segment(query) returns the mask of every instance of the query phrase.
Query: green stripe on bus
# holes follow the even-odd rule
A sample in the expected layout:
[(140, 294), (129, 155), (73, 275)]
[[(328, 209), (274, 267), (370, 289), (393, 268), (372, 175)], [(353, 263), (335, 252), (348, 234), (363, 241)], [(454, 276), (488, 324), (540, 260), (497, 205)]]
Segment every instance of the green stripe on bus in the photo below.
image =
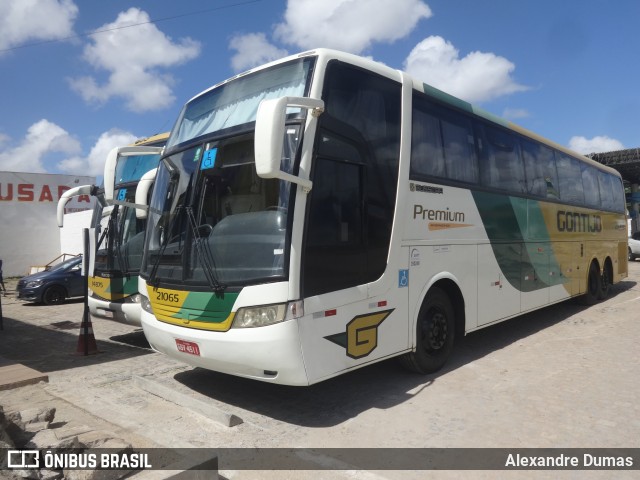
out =
[(219, 294), (208, 292), (189, 292), (185, 301), (178, 312), (173, 316), (174, 318), (193, 319), (197, 316), (199, 321), (206, 321), (214, 323), (220, 323), (225, 321), (229, 316), (239, 294), (237, 293), (225, 293)]
[(549, 271), (559, 270), (557, 261), (551, 249), (551, 239), (542, 214), (540, 202), (504, 195), (473, 191), (472, 194), (496, 259), (503, 275), (510, 284), (519, 291), (528, 292), (537, 290), (563, 282), (560, 278), (549, 276)]

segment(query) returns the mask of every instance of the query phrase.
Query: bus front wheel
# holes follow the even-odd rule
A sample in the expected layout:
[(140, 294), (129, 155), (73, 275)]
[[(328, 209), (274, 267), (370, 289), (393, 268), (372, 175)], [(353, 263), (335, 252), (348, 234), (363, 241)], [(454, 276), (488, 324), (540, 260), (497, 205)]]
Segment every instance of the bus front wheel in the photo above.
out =
[(402, 365), (411, 370), (423, 374), (432, 373), (442, 368), (448, 359), (453, 349), (455, 334), (455, 315), (449, 296), (441, 289), (434, 287), (427, 295), (418, 315), (416, 330), (416, 350), (408, 353), (401, 357)]

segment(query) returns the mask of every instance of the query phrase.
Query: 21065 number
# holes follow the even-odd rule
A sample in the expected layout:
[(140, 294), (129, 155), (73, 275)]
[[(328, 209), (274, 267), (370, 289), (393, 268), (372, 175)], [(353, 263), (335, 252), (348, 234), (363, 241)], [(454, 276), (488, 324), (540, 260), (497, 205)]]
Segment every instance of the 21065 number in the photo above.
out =
[(178, 303), (179, 301), (179, 294), (175, 293), (162, 292), (159, 291), (155, 293), (157, 294), (156, 299), (157, 300), (167, 302)]

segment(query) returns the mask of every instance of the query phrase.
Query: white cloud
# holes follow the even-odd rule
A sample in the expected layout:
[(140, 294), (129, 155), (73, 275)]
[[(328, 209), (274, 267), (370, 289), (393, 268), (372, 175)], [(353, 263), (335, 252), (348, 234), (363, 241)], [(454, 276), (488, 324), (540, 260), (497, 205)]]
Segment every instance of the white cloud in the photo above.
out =
[(15, 47), (30, 41), (42, 41), (60, 39), (73, 35), (72, 27), (78, 12), (78, 8), (72, 0), (2, 0), (0, 4), (0, 50)]
[(63, 160), (57, 165), (61, 171), (72, 174), (79, 174), (97, 176), (102, 176), (104, 171), (104, 166), (107, 155), (111, 149), (132, 144), (138, 137), (128, 132), (113, 129), (101, 135), (86, 157), (80, 156), (74, 156)]
[(374, 42), (382, 42), (391, 43), (409, 34), (421, 19), (431, 17), (432, 13), (427, 4), (419, 0), (289, 0), (284, 17), (284, 23), (276, 25), (274, 34), (276, 39), (286, 44), (296, 45), (302, 49), (325, 47), (334, 48), (358, 54), (365, 50)]
[(615, 139), (605, 136), (596, 136), (590, 139), (583, 136), (574, 136), (569, 141), (569, 148), (581, 154), (597, 153), (621, 150), (625, 148), (621, 142)]
[(283, 57), (288, 55), (287, 50), (281, 49), (271, 44), (267, 39), (265, 33), (252, 33), (250, 34), (234, 36), (230, 41), (229, 48), (236, 51), (231, 60), (232, 67), (235, 72), (239, 72)]
[(441, 90), (470, 102), (481, 102), (491, 100), (501, 96), (529, 89), (528, 87), (518, 84), (511, 76), (515, 68), (514, 64), (504, 58), (491, 53), (473, 52), (461, 58), (458, 50), (449, 42), (438, 36), (430, 36), (415, 46), (405, 61), (405, 69), (415, 77)]
[(76, 154), (81, 150), (80, 143), (61, 127), (45, 119), (42, 119), (29, 127), (26, 135), (18, 145), (0, 152), (0, 170), (19, 172), (47, 172), (42, 162), (44, 156), (51, 153)]
[[(83, 56), (85, 60), (98, 70), (105, 70), (109, 72), (109, 78), (105, 84), (101, 84), (93, 77), (82, 77), (69, 80), (71, 87), (83, 97), (85, 101), (102, 104), (114, 97), (124, 98), (128, 109), (137, 112), (142, 112), (162, 109), (172, 104), (175, 98), (172, 91), (173, 77), (161, 70), (182, 64), (195, 58), (200, 54), (200, 43), (186, 37), (176, 42), (159, 30), (154, 24), (148, 23), (150, 19), (147, 13), (136, 8), (131, 8), (125, 12), (120, 13), (115, 22), (101, 26), (98, 30), (113, 30), (93, 35), (90, 44), (85, 47)], [(122, 28), (134, 24), (136, 28)]]

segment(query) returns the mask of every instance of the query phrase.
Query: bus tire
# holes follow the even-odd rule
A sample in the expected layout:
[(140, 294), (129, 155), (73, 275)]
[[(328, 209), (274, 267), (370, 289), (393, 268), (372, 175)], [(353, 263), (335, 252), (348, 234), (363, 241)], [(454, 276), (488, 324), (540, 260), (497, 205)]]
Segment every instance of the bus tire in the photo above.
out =
[(601, 278), (601, 283), (599, 292), (598, 296), (598, 300), (603, 300), (608, 297), (613, 280), (613, 276), (612, 267), (610, 261), (606, 260), (604, 264), (603, 271)]
[(435, 372), (442, 368), (448, 359), (453, 349), (455, 334), (455, 315), (449, 296), (442, 290), (435, 286), (427, 295), (421, 307), (416, 324), (416, 350), (401, 356), (401, 362), (405, 367), (417, 373), (426, 374)]
[(596, 262), (592, 260), (589, 270), (587, 281), (587, 287), (585, 292), (581, 298), (583, 304), (588, 306), (596, 304), (598, 302), (601, 289), (602, 279), (600, 273), (599, 268)]

